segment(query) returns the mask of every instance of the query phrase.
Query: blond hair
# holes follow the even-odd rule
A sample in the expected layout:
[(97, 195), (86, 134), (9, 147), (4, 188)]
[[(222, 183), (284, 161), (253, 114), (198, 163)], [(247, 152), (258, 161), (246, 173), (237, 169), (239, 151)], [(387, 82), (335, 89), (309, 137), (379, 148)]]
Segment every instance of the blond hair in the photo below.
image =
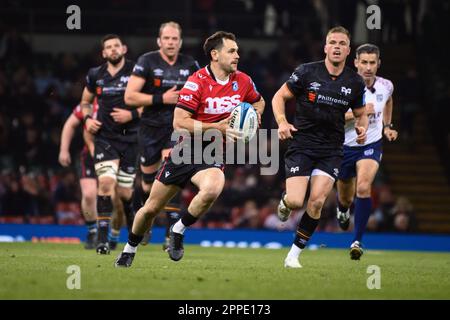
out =
[(349, 31), (345, 28), (341, 26), (337, 26), (332, 28), (328, 31), (326, 38), (328, 38), (329, 35), (333, 33), (340, 33), (345, 34), (348, 38), (350, 43), (351, 39), (351, 36)]
[(171, 21), (167, 21), (169, 22), (162, 23), (159, 29), (159, 38), (161, 35), (163, 30), (166, 26), (170, 26), (176, 29), (178, 29), (180, 36), (181, 39), (182, 31), (181, 26), (177, 22)]

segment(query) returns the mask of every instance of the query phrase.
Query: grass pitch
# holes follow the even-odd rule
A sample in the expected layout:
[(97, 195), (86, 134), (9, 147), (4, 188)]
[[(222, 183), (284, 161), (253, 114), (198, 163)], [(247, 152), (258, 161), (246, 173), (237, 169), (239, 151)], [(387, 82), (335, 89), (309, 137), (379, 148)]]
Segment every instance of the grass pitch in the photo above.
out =
[[(0, 299), (202, 299), (281, 299), (286, 300), (309, 299), (450, 299), (450, 253), (434, 253), (367, 250), (360, 261), (351, 261), (347, 250), (320, 249), (315, 251), (305, 250), (301, 256), (302, 269), (284, 269), (283, 261), (288, 249), (274, 250), (264, 249), (208, 248), (186, 245), (184, 258), (178, 262), (172, 262), (158, 244), (140, 247), (132, 267), (128, 269), (117, 269), (112, 265), (119, 252), (114, 250), (109, 256), (98, 256), (94, 250), (84, 250), (81, 245), (67, 244), (0, 243)], [(69, 290), (66, 285), (68, 277), (67, 268), (72, 265), (80, 266), (81, 273), (80, 281), (81, 289)], [(366, 283), (371, 274), (366, 271), (370, 265), (377, 265), (381, 272), (381, 289), (368, 289)]]

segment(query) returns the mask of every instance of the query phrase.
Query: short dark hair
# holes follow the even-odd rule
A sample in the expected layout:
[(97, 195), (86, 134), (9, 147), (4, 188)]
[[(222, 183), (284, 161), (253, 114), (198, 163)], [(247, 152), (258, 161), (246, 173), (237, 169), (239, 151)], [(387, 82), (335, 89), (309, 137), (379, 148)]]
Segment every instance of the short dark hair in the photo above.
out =
[(349, 31), (345, 28), (341, 26), (337, 26), (330, 29), (327, 34), (327, 38), (330, 34), (335, 33), (342, 33), (346, 35), (348, 38), (350, 43), (351, 39), (351, 36)]
[(360, 54), (364, 53), (371, 54), (376, 54), (379, 59), (380, 57), (380, 51), (379, 47), (373, 44), (367, 43), (359, 46), (356, 50), (356, 58), (358, 58)]
[(234, 34), (229, 32), (222, 31), (218, 31), (206, 39), (203, 48), (205, 54), (210, 60), (212, 59), (211, 52), (211, 51), (215, 49), (218, 50), (223, 47), (223, 39), (228, 39), (236, 42), (236, 38)]
[(101, 40), (101, 45), (103, 49), (104, 47), (104, 43), (109, 40), (114, 39), (119, 39), (119, 40), (123, 45), (123, 42), (121, 38), (121, 37), (116, 34), (108, 34), (104, 36)]

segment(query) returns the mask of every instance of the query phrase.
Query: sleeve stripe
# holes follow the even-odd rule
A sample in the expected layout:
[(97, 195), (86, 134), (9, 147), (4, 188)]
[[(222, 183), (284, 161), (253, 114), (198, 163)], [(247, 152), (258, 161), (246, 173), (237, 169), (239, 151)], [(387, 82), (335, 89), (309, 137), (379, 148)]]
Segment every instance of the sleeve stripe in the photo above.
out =
[(293, 88), (290, 86), (292, 86), (290, 82), (288, 81), (286, 82), (285, 83), (290, 92), (294, 95), (295, 95)]
[(131, 74), (138, 77), (145, 79), (147, 78), (145, 76), (135, 72), (132, 72)]
[(194, 111), (193, 109), (189, 107), (178, 103), (176, 106), (177, 107), (187, 111), (193, 114), (195, 113), (195, 109)]

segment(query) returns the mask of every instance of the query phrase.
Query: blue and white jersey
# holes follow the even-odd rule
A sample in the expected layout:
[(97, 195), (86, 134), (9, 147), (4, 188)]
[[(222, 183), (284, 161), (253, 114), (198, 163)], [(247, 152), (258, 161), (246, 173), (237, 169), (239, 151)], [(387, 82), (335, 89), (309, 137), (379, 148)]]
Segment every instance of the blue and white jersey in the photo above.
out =
[[(394, 88), (391, 81), (378, 76), (376, 76), (375, 82), (371, 88), (365, 88), (364, 98), (366, 104), (371, 103), (374, 105), (375, 114), (369, 115), (369, 122), (366, 141), (364, 145), (367, 145), (376, 142), (382, 138), (383, 126), (383, 114), (386, 103), (392, 95)], [(353, 121), (347, 121), (345, 127), (345, 140), (344, 145), (349, 147), (362, 146), (356, 142), (357, 135), (354, 128), (355, 122)], [(347, 110), (351, 112), (351, 109)]]

